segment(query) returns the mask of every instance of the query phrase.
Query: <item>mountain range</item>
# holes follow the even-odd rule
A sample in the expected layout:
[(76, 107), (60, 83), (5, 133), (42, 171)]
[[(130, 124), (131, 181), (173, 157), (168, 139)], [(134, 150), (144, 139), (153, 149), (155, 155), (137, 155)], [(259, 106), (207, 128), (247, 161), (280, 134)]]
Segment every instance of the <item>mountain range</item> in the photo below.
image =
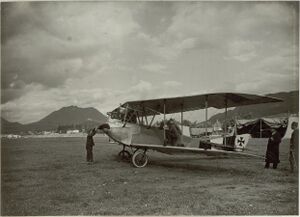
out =
[(91, 128), (96, 126), (99, 124), (107, 121), (107, 117), (100, 112), (94, 108), (80, 108), (76, 106), (67, 106), (69, 107), (64, 107), (58, 110), (51, 113), (45, 117), (40, 120), (39, 121), (27, 124), (21, 124), (17, 122), (10, 122), (1, 117), (1, 134), (16, 133), (24, 132), (33, 131), (31, 132), (38, 131), (55, 131), (61, 126), (67, 126), (71, 127), (80, 126), (86, 128)]
[[(28, 124), (21, 124), (17, 122), (10, 122), (1, 117), (1, 134), (7, 134), (11, 133), (18, 134), (22, 132), (35, 131), (57, 131), (60, 126), (73, 127), (77, 126), (87, 129), (97, 126), (99, 124), (107, 121), (107, 117), (94, 108), (80, 108), (76, 106), (67, 106), (51, 113), (39, 121)], [(234, 118), (245, 119), (270, 116), (279, 116), (298, 113), (299, 109), (299, 90), (296, 91), (276, 93), (272, 94), (268, 94), (267, 96), (280, 98), (284, 102), (252, 105), (239, 107), (228, 111), (227, 116), (228, 119)], [(224, 113), (218, 113), (210, 118), (208, 122), (213, 123), (218, 120), (222, 122), (225, 117)]]

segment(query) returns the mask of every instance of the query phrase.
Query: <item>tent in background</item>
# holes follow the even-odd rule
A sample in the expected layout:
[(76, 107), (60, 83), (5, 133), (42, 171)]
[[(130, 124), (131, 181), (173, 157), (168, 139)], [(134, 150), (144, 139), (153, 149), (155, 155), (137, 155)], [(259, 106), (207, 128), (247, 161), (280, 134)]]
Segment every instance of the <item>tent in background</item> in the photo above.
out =
[(207, 131), (207, 135), (211, 135), (213, 132), (213, 128), (211, 127), (206, 128), (194, 127), (190, 127), (190, 133), (191, 137), (198, 137), (205, 136), (206, 134)]
[(274, 128), (277, 129), (284, 139), (289, 139), (291, 136), (292, 131), (291, 127), (291, 123), (295, 121), (296, 122), (298, 122), (298, 117), (294, 115), (292, 117), (292, 115), (288, 117), (290, 118), (285, 117), (263, 118), (254, 119), (248, 120), (243, 119), (241, 120), (236, 120), (237, 132), (239, 134), (249, 133), (252, 137), (257, 138), (268, 138), (270, 135), (270, 129)]

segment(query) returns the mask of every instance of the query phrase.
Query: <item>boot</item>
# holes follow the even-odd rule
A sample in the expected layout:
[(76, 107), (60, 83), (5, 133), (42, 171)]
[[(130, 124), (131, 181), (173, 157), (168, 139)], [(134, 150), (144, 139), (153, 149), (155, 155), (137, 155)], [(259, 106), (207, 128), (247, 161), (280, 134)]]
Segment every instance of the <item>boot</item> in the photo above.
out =
[(270, 164), (271, 163), (266, 162), (264, 169), (265, 168), (269, 168)]

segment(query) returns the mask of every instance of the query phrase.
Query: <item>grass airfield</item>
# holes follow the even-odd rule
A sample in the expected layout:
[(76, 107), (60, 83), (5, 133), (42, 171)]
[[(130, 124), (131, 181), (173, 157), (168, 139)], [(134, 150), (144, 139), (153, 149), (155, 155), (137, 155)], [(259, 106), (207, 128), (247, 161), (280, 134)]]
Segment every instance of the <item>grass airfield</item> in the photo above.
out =
[[(2, 139), (1, 144), (1, 163), (2, 167), (1, 176), (2, 205), (1, 215), (11, 215), (15, 216), (28, 215), (298, 215), (298, 174), (289, 173), (288, 151), (289, 147), (288, 140), (282, 142), (280, 148), (280, 162), (278, 170), (264, 169), (264, 163), (261, 159), (234, 157), (210, 157), (203, 155), (167, 155), (152, 151), (148, 151), (149, 163), (145, 168), (135, 168), (129, 163), (119, 160), (117, 156), (122, 147), (117, 145), (108, 143), (108, 137), (96, 137), (94, 151), (95, 164), (89, 165), (85, 163), (85, 138), (24, 138), (12, 140)], [(251, 139), (247, 147), (254, 153), (262, 155), (266, 152), (267, 139)]]

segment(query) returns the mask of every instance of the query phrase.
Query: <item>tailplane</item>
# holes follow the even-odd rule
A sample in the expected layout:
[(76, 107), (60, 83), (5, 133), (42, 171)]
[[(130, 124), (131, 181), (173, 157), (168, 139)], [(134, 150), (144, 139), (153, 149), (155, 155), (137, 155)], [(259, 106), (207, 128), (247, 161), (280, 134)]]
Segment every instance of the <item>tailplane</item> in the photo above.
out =
[(248, 143), (250, 136), (250, 134), (239, 134), (241, 135), (236, 135), (235, 140), (235, 142), (234, 147), (236, 151), (243, 151), (246, 147)]

